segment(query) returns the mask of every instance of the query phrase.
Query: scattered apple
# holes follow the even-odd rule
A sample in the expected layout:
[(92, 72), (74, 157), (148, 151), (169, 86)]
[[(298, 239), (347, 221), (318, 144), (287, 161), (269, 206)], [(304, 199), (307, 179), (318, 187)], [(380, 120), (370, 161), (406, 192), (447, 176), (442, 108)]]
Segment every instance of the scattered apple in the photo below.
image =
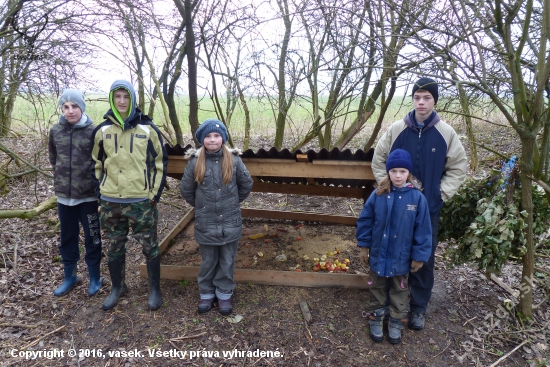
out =
[(298, 229), (302, 227), (303, 225), (303, 223), (301, 223), (297, 225), (296, 224), (295, 229)]
[(296, 241), (301, 241), (303, 239), (300, 235), (299, 237), (296, 237)]

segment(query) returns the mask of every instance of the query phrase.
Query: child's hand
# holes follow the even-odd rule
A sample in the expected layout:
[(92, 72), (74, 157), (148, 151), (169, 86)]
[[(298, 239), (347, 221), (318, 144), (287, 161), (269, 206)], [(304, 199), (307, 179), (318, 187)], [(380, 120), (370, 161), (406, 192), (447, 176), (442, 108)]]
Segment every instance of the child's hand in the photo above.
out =
[(412, 260), (411, 267), (411, 272), (415, 273), (416, 272), (421, 268), (423, 267), (423, 262), (419, 262), (414, 260)]
[(359, 256), (361, 263), (362, 263), (366, 266), (369, 266), (369, 248), (365, 247), (361, 247)]

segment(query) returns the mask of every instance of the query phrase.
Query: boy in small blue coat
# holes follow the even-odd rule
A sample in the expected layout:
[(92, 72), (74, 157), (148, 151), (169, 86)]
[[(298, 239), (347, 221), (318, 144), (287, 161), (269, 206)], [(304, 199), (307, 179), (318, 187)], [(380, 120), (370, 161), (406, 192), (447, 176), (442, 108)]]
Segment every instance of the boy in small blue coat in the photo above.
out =
[(389, 341), (393, 344), (399, 343), (401, 339), (402, 322), (406, 320), (406, 304), (408, 293), (408, 272), (417, 272), (430, 257), (432, 232), (427, 201), (419, 189), (420, 183), (409, 173), (412, 169), (412, 162), (409, 152), (398, 148), (389, 155), (386, 164), (387, 176), (369, 197), (358, 219), (356, 235), (360, 249), (360, 261), (370, 266), (369, 297), (366, 310), (369, 314), (370, 336), (375, 342), (381, 342), (383, 338), (383, 330), (384, 308), (387, 303), (387, 287), (389, 287), (390, 314), (389, 333)]

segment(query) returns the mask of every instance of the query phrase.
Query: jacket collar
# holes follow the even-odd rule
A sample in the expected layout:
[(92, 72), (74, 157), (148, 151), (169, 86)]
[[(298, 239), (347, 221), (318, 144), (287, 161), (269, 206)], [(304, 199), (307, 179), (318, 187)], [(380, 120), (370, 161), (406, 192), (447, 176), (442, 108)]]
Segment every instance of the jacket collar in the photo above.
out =
[(74, 125), (71, 125), (66, 119), (63, 115), (60, 115), (58, 123), (62, 125), (64, 128), (68, 128), (81, 129), (86, 127), (92, 124), (93, 122), (91, 118), (85, 114), (83, 114), (83, 118), (85, 118), (85, 122), (82, 124), (78, 123)]
[[(123, 130), (131, 129), (137, 126), (138, 123), (142, 120), (149, 117), (147, 115), (143, 114), (141, 110), (140, 109), (136, 107), (135, 109), (135, 113), (132, 119), (128, 121), (125, 121)], [(117, 120), (112, 110), (113, 109), (109, 109), (105, 115), (103, 117), (104, 119), (109, 120), (114, 123), (115, 123), (122, 128), (120, 124)]]
[[(184, 155), (184, 159), (188, 160), (192, 158), (193, 157), (198, 157), (198, 156), (200, 152), (203, 148), (201, 145), (201, 147), (197, 149), (193, 148), (189, 148), (185, 153)], [(235, 154), (236, 155), (241, 155), (242, 151), (237, 148), (233, 148), (235, 149), (229, 149), (231, 153)], [(207, 157), (210, 155), (220, 156), (223, 154), (221, 148), (218, 152), (212, 153), (207, 152)]]
[(428, 119), (424, 121), (424, 126), (418, 124), (415, 119), (415, 111), (413, 110), (405, 116), (404, 121), (407, 126), (415, 131), (419, 131), (421, 128), (423, 132), (424, 131), (428, 130), (437, 124), (440, 120), (440, 118), (436, 111), (434, 110)]

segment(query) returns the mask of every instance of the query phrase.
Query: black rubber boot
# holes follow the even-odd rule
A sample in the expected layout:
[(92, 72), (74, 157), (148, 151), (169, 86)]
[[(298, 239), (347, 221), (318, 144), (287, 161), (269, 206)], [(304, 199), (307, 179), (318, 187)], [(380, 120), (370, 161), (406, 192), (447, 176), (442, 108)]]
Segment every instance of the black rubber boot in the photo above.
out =
[(110, 295), (106, 298), (101, 308), (104, 310), (109, 310), (113, 308), (117, 305), (120, 298), (122, 296), (127, 292), (127, 288), (125, 282), (125, 253), (119, 257), (115, 259), (108, 261), (108, 266), (110, 274), (112, 285), (111, 291)]
[(162, 304), (162, 301), (160, 289), (160, 256), (156, 256), (155, 258), (151, 259), (147, 259), (147, 271), (149, 282), (149, 293), (148, 308), (151, 310), (156, 310), (160, 308)]

